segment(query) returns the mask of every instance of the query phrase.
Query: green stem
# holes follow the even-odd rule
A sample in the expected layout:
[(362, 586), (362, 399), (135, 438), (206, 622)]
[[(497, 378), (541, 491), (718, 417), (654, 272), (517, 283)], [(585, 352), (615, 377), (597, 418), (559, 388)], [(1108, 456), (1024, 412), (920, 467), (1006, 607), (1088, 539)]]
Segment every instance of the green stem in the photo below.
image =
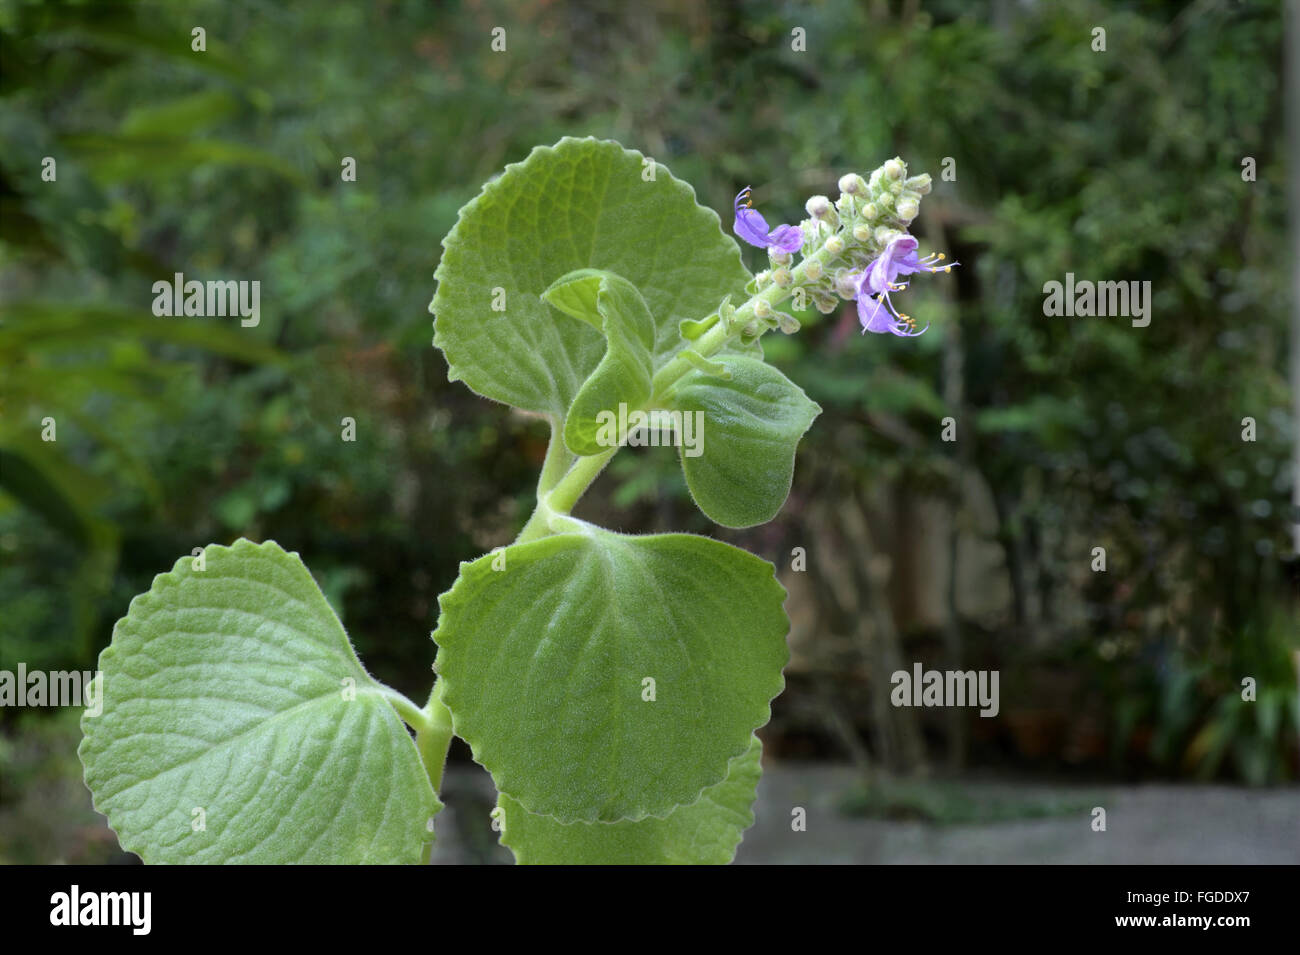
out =
[[(706, 358), (718, 352), (755, 317), (755, 306), (761, 299), (774, 309), (793, 293), (793, 289), (803, 281), (807, 265), (815, 260), (827, 271), (833, 259), (823, 246), (791, 270), (792, 282), (784, 287), (773, 284), (752, 297), (736, 310), (731, 330), (722, 319), (694, 343), (693, 350)], [(674, 384), (695, 368), (690, 361), (679, 355), (664, 365), (654, 377), (652, 403), (662, 401)], [(759, 335), (768, 330), (768, 326), (760, 324)]]
[(514, 543), (521, 544), (547, 536), (549, 532), (549, 519), (552, 513), (546, 504), (544, 499), (539, 499), (535, 508)]
[(562, 478), (571, 465), (574, 455), (568, 449), (564, 442), (561, 421), (552, 417), (551, 422), (551, 436), (546, 455), (541, 471), (537, 491), (537, 500), (542, 500)]
[(614, 447), (598, 454), (581, 458), (547, 496), (546, 502), (553, 512), (561, 514), (568, 514), (586, 490), (618, 451), (620, 447)]
[(442, 699), (443, 682), (438, 679), (422, 714), (424, 723), (417, 728), (416, 745), (434, 791), (440, 790), (447, 755), (453, 735), (451, 716)]
[(427, 714), (403, 694), (392, 688), (381, 684), (379, 688), (380, 693), (386, 698), (405, 722), (418, 732), (427, 723)]
[[(515, 541), (518, 545), (545, 537), (555, 532), (551, 525), (554, 518), (568, 514), (579, 499), (620, 448), (616, 447), (592, 456), (579, 457), (575, 463), (545, 496), (540, 497), (533, 513)], [(562, 436), (556, 434), (552, 440), (562, 442)]]

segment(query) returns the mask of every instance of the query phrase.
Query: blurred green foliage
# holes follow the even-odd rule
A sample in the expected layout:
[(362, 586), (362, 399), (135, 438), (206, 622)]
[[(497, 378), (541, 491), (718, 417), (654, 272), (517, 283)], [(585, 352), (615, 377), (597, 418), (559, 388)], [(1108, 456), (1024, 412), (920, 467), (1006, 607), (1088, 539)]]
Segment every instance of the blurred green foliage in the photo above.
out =
[[(180, 555), (209, 542), (272, 537), (306, 556), (376, 676), (412, 695), (426, 691), (437, 599), (464, 561), (512, 538), (525, 516), (547, 435), (541, 422), (505, 412), (448, 383), (426, 311), (442, 237), (483, 180), (564, 134), (609, 136), (664, 162), (727, 220), (731, 197), (747, 182), (772, 221), (798, 221), (803, 198), (897, 154), (936, 179), (915, 232), (963, 266), (908, 291), (908, 310), (933, 329), (917, 340), (857, 336), (853, 316), (802, 315), (804, 333), (767, 342), (767, 352), (827, 410), (802, 449), (788, 514), (747, 541), (767, 556), (824, 488), (830, 465), (866, 490), (903, 488), (963, 507), (962, 475), (974, 475), (990, 490), (1013, 598), (1004, 618), (961, 622), (975, 651), (1032, 685), (1040, 667), (1069, 666), (1075, 694), (1053, 705), (1104, 714), (1115, 766), (1269, 782), (1296, 773), (1296, 560), (1285, 552), (1291, 421), (1286, 380), (1285, 160), (1280, 139), (1282, 28), (1276, 3), (1036, 3), (931, 2), (505, 3), (322, 5), (261, 2), (81, 3), (0, 0), (0, 238), (0, 604), (3, 665), (89, 666), (131, 598)], [(613, 527), (714, 529), (693, 511), (669, 454), (625, 453), (594, 497)], [(173, 276), (261, 281), (262, 322), (153, 318), (151, 284)], [(1042, 285), (1072, 272), (1080, 279), (1150, 280), (1153, 320), (1044, 318)], [(1108, 573), (1086, 573), (1092, 546), (1107, 547)], [(1243, 675), (1259, 680), (1259, 702), (1238, 702)], [(937, 420), (955, 418), (961, 441), (943, 443)], [(507, 27), (508, 52), (490, 51), (492, 27)], [(44, 417), (57, 419), (57, 443), (39, 440)], [(1244, 416), (1258, 421), (1258, 441), (1239, 440)], [(57, 183), (41, 181), (44, 156), (57, 158)], [(340, 441), (343, 417), (356, 419), (357, 443)], [(357, 181), (340, 181), (343, 157), (356, 159)], [(791, 49), (792, 27), (806, 29), (807, 53)], [(191, 51), (193, 27), (206, 29), (207, 52)], [(1242, 181), (1242, 157), (1257, 160), (1257, 181)], [(1090, 49), (1097, 25), (1107, 29), (1107, 52)]]

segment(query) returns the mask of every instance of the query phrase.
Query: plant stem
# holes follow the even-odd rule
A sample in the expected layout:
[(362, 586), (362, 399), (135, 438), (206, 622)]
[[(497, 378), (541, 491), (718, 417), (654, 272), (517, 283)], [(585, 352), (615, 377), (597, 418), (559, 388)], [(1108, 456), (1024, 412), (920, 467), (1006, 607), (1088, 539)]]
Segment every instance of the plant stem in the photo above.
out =
[(562, 432), (562, 425), (558, 419), (550, 418), (551, 432), (550, 441), (540, 475), (537, 491), (537, 500), (542, 500), (558, 483), (572, 464), (574, 456), (565, 445)]
[[(804, 279), (806, 266), (815, 260), (826, 270), (832, 258), (824, 246), (806, 258), (791, 270), (792, 282), (784, 287), (772, 284), (752, 297), (736, 310), (729, 330), (725, 321), (721, 319), (689, 348), (706, 358), (718, 352), (754, 318), (756, 304), (761, 300), (774, 308), (783, 302)], [(664, 365), (654, 377), (652, 402), (662, 401), (671, 387), (695, 367), (679, 354)], [(770, 327), (759, 322), (759, 336)]]
[(434, 791), (440, 791), (446, 758), (453, 735), (451, 715), (441, 698), (443, 683), (438, 679), (423, 712), (423, 724), (417, 728), (416, 745)]
[(393, 688), (380, 684), (379, 691), (389, 702), (406, 723), (418, 732), (427, 723), (427, 712), (418, 707), (408, 698)]
[(621, 447), (614, 447), (598, 454), (581, 458), (548, 495), (546, 501), (552, 511), (559, 514), (568, 514), (586, 490)]
[[(580, 457), (546, 495), (540, 495), (535, 510), (516, 539), (515, 544), (526, 543), (552, 534), (551, 521), (556, 516), (568, 514), (582, 495), (620, 448), (615, 447), (596, 455)], [(551, 442), (563, 444), (563, 437), (556, 431)]]

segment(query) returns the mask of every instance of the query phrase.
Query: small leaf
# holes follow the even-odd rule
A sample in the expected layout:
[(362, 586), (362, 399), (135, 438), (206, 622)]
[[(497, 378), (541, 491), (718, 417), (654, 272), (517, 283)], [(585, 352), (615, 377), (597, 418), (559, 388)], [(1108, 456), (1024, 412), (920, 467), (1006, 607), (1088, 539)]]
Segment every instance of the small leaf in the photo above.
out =
[(417, 863), (427, 855), (429, 819), (441, 808), (411, 737), (379, 685), (362, 668), (339, 621), (300, 559), (271, 542), (259, 545), (240, 539), (232, 547), (208, 546), (201, 570), (186, 556), (132, 602), (128, 613), (115, 627), (112, 645), (100, 655), (102, 713), (81, 718), (84, 737), (79, 752), (97, 809), (106, 815), (124, 848), (152, 863)]
[(748, 527), (771, 520), (782, 508), (791, 488), (797, 444), (821, 410), (799, 387), (770, 365), (751, 357), (737, 356), (721, 360), (731, 372), (730, 380), (692, 374), (682, 380), (667, 399), (669, 406), (684, 413), (703, 411), (700, 454), (690, 457), (682, 447), (681, 460), (687, 484), (696, 503), (711, 520), (728, 527)]
[(434, 341), (448, 359), (449, 375), (483, 396), (559, 419), (605, 354), (605, 340), (591, 325), (558, 318), (540, 298), (552, 282), (575, 269), (592, 268), (617, 273), (638, 289), (655, 321), (654, 366), (657, 371), (682, 344), (678, 323), (710, 314), (725, 295), (738, 292), (749, 277), (734, 240), (723, 233), (717, 214), (697, 204), (693, 189), (657, 164), (653, 181), (643, 178), (648, 158), (607, 140), (565, 138), (553, 147), (537, 147), (522, 163), (512, 164), (461, 211), (456, 225), (443, 242), (444, 251), (435, 276), (439, 286), (430, 308), (436, 317)]
[(725, 777), (730, 759), (746, 751), (752, 732), (768, 720), (770, 701), (784, 686), (781, 671), (788, 658), (783, 593), (770, 564), (736, 548), (707, 538), (680, 534), (633, 537), (587, 527), (583, 533), (566, 533), (514, 546), (464, 565), (453, 589), (440, 597), (437, 667), (456, 732), (491, 773), (498, 789), (528, 809), (567, 822), (612, 822), (665, 816)]
[(599, 431), (598, 416), (605, 410), (617, 415), (619, 404), (625, 404), (629, 410), (640, 408), (651, 395), (652, 350), (655, 334), (654, 321), (637, 289), (616, 274), (592, 269), (570, 272), (552, 284), (542, 296), (543, 300), (570, 316), (586, 322), (601, 330), (607, 341), (606, 354), (577, 392), (565, 419), (564, 438), (569, 449), (578, 455), (593, 455), (607, 449), (596, 439)]
[(699, 321), (688, 319), (682, 320), (679, 324), (679, 330), (683, 339), (689, 342), (696, 340), (719, 322), (719, 315), (715, 313)]
[(733, 376), (724, 363), (709, 360), (689, 347), (679, 353), (693, 368), (708, 376), (720, 378), (726, 380)]
[(651, 818), (636, 822), (562, 824), (549, 817), (526, 812), (519, 803), (502, 794), (497, 804), (504, 810), (504, 828), (500, 841), (512, 850), (518, 864), (730, 864), (746, 829), (755, 822), (752, 809), (761, 772), (761, 744), (755, 736), (745, 754), (732, 760), (725, 780), (704, 790), (697, 802), (676, 809), (664, 819)]

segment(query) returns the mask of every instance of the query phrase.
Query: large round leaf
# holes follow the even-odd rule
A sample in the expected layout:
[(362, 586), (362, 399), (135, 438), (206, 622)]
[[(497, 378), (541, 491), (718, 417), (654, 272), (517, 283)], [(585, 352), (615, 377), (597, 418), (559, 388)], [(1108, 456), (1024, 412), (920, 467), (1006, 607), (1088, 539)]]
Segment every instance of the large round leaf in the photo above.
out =
[(730, 864), (745, 830), (755, 821), (752, 809), (761, 772), (761, 744), (755, 736), (747, 753), (733, 760), (725, 780), (705, 790), (694, 804), (677, 808), (667, 818), (611, 823), (560, 823), (553, 818), (527, 812), (516, 802), (503, 794), (497, 803), (505, 813), (501, 842), (512, 850), (519, 864), (635, 865), (656, 864)]
[(725, 777), (730, 760), (747, 750), (752, 732), (768, 720), (770, 700), (783, 689), (782, 669), (788, 658), (784, 593), (769, 563), (719, 541), (683, 534), (632, 537), (590, 528), (517, 545), (463, 566), (454, 588), (440, 598), (437, 667), (456, 731), (493, 776), (498, 789), (530, 811), (568, 822), (605, 822), (667, 815)]
[(102, 713), (82, 716), (84, 738), (79, 751), (96, 808), (106, 815), (124, 847), (150, 862), (332, 863), (419, 862), (427, 854), (430, 820), (440, 807), (411, 737), (379, 686), (363, 670), (337, 618), (301, 561), (272, 542), (259, 545), (241, 539), (233, 547), (206, 547), (201, 567), (189, 556), (155, 579), (150, 591), (135, 598), (100, 658)]
[(717, 214), (698, 205), (692, 188), (640, 154), (608, 141), (566, 138), (553, 147), (538, 147), (521, 163), (511, 165), (462, 210), (456, 225), (443, 242), (444, 252), (435, 276), (439, 284), (430, 309), (436, 315), (434, 343), (445, 352), (451, 380), (462, 380), (479, 394), (526, 409), (563, 417), (578, 390), (606, 353), (605, 338), (596, 328), (547, 305), (540, 297), (554, 281), (577, 268), (613, 271), (638, 289), (656, 322), (654, 356), (656, 369), (681, 345), (678, 323), (708, 316), (728, 293), (740, 299), (749, 277), (734, 241), (723, 233)]

